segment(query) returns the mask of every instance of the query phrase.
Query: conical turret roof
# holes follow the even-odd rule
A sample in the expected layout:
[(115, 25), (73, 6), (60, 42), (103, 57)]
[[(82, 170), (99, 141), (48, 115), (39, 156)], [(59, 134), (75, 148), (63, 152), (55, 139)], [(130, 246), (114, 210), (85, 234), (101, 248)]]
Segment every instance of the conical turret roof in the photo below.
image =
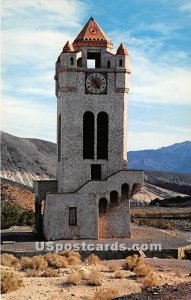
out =
[(68, 40), (67, 42), (63, 48), (63, 51), (61, 52), (65, 53), (74, 51), (73, 47), (69, 42)]
[(125, 46), (123, 46), (125, 45), (121, 43), (118, 49), (117, 50), (116, 54), (119, 55), (128, 55), (128, 52)]
[(81, 31), (74, 41), (73, 44), (74, 47), (93, 46), (91, 47), (104, 47), (113, 48), (113, 44), (112, 43), (105, 33), (103, 31), (92, 17), (91, 17)]

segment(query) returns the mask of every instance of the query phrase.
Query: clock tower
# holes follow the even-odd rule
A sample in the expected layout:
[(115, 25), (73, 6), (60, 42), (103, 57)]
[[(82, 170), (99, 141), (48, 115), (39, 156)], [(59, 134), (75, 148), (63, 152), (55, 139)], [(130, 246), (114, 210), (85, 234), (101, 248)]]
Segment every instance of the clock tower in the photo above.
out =
[(58, 104), (58, 166), (57, 170), (58, 188), (59, 192), (71, 192), (78, 188), (89, 180), (99, 180), (104, 179), (115, 172), (122, 169), (127, 169), (127, 98), (129, 87), (129, 78), (130, 72), (128, 63), (129, 59), (128, 52), (122, 43), (118, 49), (116, 55), (112, 53), (113, 44), (92, 17), (88, 22), (71, 45), (68, 41), (58, 59), (56, 66), (56, 93)]
[(94, 19), (90, 19), (72, 43), (67, 42), (57, 60), (56, 64), (55, 85), (57, 102), (57, 177), (50, 190), (50, 183), (36, 183), (36, 193), (38, 201), (46, 197), (43, 221), (43, 232), (46, 240), (84, 238), (93, 238), (91, 239), (118, 237), (130, 237), (130, 218), (129, 199), (143, 184), (143, 171), (129, 170), (127, 164), (127, 110), (130, 72), (129, 67), (129, 56), (127, 50), (122, 43), (116, 53), (112, 53), (113, 46), (112, 42), (99, 26)]

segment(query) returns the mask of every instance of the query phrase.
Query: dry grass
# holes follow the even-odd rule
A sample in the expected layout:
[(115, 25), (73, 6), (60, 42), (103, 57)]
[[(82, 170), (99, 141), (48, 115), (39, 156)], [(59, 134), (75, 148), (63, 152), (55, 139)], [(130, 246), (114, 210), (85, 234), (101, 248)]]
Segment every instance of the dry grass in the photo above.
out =
[(126, 261), (124, 265), (124, 269), (127, 270), (133, 271), (137, 266), (144, 263), (144, 258), (141, 258), (143, 257), (136, 255), (131, 256), (127, 257)]
[(48, 268), (44, 270), (41, 276), (44, 277), (59, 277), (60, 275), (57, 270), (49, 268)]
[(1, 275), (1, 293), (5, 293), (17, 290), (17, 289), (23, 285), (23, 281), (15, 274), (11, 272), (7, 272), (3, 271)]
[(140, 262), (135, 268), (134, 271), (137, 275), (144, 276), (145, 276), (153, 272), (153, 270), (147, 263), (143, 261), (144, 262)]
[(59, 252), (59, 255), (63, 256), (68, 258), (72, 256), (73, 257), (78, 257), (81, 261), (81, 256), (79, 252), (71, 250), (72, 251), (67, 250), (63, 250), (65, 251)]
[(47, 268), (48, 266), (48, 264), (44, 257), (45, 256), (38, 255), (40, 256), (36, 256), (32, 257), (32, 268), (36, 270), (43, 270)]
[(113, 288), (108, 289), (104, 288), (101, 288), (97, 289), (94, 295), (93, 300), (111, 300), (119, 295), (119, 291), (116, 289), (111, 289)]
[(109, 266), (109, 270), (111, 270), (113, 272), (117, 271), (120, 267), (121, 266), (117, 263), (111, 263), (113, 264), (109, 264), (108, 268)]
[(125, 271), (123, 270), (118, 270), (114, 272), (114, 273), (115, 278), (122, 279), (120, 278), (125, 278), (127, 275)]
[(81, 283), (82, 279), (80, 272), (75, 272), (70, 274), (69, 274), (67, 278), (67, 283), (70, 284), (79, 285)]
[(157, 275), (153, 273), (151, 273), (149, 274), (143, 278), (142, 283), (142, 288), (144, 289), (154, 287), (158, 285), (159, 285), (160, 281)]
[(88, 283), (91, 285), (100, 286), (102, 285), (102, 281), (100, 275), (100, 274), (97, 270), (93, 270), (89, 275)]
[(28, 277), (40, 277), (42, 272), (40, 270), (32, 269), (27, 269), (26, 273), (25, 271), (25, 276)]
[(1, 265), (11, 267), (15, 267), (16, 269), (19, 265), (19, 261), (14, 255), (5, 253), (1, 255)]
[(68, 266), (68, 262), (67, 258), (55, 253), (56, 254), (49, 253), (44, 256), (46, 257), (44, 257), (50, 267), (57, 268), (57, 269), (60, 268), (66, 268)]
[(69, 256), (68, 259), (68, 264), (71, 265), (80, 265), (82, 263), (81, 259), (77, 256)]
[(87, 262), (89, 265), (95, 265), (101, 263), (101, 262), (100, 258), (96, 255), (95, 254), (91, 254), (89, 257), (88, 255)]
[(32, 258), (26, 257), (21, 257), (20, 262), (21, 269), (32, 269), (33, 267), (33, 265)]

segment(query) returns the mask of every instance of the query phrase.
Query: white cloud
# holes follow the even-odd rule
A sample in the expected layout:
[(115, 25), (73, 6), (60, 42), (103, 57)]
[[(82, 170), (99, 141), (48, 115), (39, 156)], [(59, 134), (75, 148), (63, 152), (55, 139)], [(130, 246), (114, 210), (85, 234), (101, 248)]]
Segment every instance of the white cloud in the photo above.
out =
[(180, 6), (180, 10), (188, 12), (191, 12), (191, 1), (189, 1)]
[(173, 133), (167, 132), (138, 132), (129, 131), (128, 140), (128, 151), (142, 150), (149, 149), (156, 149), (174, 144), (175, 143), (180, 143), (184, 141), (190, 141), (190, 131), (186, 131), (181, 133), (181, 135), (179, 131)]
[(132, 37), (130, 32), (119, 33), (115, 31), (111, 33), (113, 42), (117, 45), (121, 42), (125, 43), (128, 49), (130, 56), (130, 69), (132, 70), (130, 91), (134, 100), (142, 102), (160, 103), (179, 104), (191, 104), (191, 69), (189, 55), (183, 51), (163, 50), (163, 39), (141, 38), (136, 38)]
[(46, 105), (25, 99), (21, 100), (17, 98), (13, 97), (3, 97), (2, 102), (2, 130), (22, 137), (37, 137), (43, 139), (48, 139), (55, 142), (56, 128), (56, 102), (53, 102), (52, 105)]

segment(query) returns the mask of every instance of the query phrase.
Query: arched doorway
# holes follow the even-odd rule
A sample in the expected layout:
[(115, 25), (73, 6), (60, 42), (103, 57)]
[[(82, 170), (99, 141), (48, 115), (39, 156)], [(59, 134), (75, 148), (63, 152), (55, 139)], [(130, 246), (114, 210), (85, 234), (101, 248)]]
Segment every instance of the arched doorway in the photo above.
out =
[(117, 205), (118, 199), (118, 192), (114, 190), (112, 192), (111, 190), (110, 197), (110, 206), (112, 207), (116, 205)]

